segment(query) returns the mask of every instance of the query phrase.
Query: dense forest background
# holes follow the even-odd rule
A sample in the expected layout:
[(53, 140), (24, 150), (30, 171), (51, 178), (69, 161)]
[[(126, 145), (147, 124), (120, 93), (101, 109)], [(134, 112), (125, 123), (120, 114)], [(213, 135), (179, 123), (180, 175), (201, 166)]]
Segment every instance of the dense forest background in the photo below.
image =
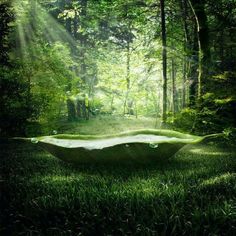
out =
[(147, 116), (162, 120), (163, 126), (167, 125), (187, 131), (198, 133), (223, 132), (230, 134), (234, 132), (236, 124), (236, 0), (177, 0), (158, 1), (150, 0), (52, 0), (36, 1), (32, 0), (10, 1), (0, 0), (0, 77), (1, 100), (0, 127), (1, 136), (22, 135), (29, 135), (29, 127), (36, 126), (35, 133), (40, 135), (40, 125), (60, 121), (78, 122), (105, 114), (116, 116)]

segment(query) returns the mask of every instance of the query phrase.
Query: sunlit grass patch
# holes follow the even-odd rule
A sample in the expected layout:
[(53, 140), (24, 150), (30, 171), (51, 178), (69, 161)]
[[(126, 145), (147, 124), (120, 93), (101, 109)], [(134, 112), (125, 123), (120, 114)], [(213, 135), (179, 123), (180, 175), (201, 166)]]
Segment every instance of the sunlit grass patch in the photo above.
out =
[(223, 183), (234, 183), (236, 180), (236, 174), (234, 173), (227, 173), (213, 178), (211, 178), (203, 182), (203, 185), (208, 186), (215, 185), (219, 185)]
[(234, 173), (225, 173), (227, 174), (217, 175), (219, 176), (208, 178), (210, 179), (205, 180), (200, 184), (199, 189), (213, 195), (216, 194), (224, 194), (222, 195), (231, 194), (236, 194), (236, 174)]
[(190, 152), (196, 154), (194, 153), (202, 155), (219, 156), (222, 156), (230, 154), (228, 153), (230, 152), (220, 151), (216, 151), (214, 152), (210, 150), (207, 150), (206, 146), (205, 148), (194, 148), (190, 150)]

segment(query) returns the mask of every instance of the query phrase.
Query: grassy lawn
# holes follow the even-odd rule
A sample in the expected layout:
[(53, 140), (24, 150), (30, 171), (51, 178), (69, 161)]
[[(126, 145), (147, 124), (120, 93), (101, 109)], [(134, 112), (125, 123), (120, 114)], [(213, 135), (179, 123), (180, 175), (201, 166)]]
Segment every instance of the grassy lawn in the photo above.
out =
[[(236, 150), (228, 148), (223, 148), (213, 143), (207, 143), (185, 146), (175, 157), (164, 164), (144, 165), (85, 165), (75, 166), (61, 161), (33, 145), (5, 142), (1, 146), (1, 175), (0, 179), (1, 195), (1, 224), (0, 235), (236, 235)], [(121, 119), (109, 119), (93, 120), (79, 124), (65, 125), (57, 130), (70, 133), (109, 133), (137, 128), (155, 128), (155, 119), (139, 119), (127, 118)]]

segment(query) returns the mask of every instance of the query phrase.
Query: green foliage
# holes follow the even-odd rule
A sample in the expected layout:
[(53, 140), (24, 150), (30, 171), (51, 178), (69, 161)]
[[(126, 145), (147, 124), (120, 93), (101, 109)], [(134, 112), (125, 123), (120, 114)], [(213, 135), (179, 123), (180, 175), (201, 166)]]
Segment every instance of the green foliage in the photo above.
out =
[(226, 128), (223, 132), (225, 136), (225, 141), (228, 145), (229, 144), (233, 146), (236, 146), (236, 141), (235, 143), (236, 137), (236, 128), (235, 128), (229, 127), (231, 128)]
[(93, 98), (95, 99), (90, 100), (90, 108), (91, 112), (93, 115), (97, 115), (101, 113), (102, 111), (103, 104), (101, 100), (97, 98)]
[[(161, 28), (159, 16), (159, 5), (153, 0), (144, 2), (136, 1), (89, 1), (85, 0), (77, 1), (73, 0), (43, 1), (12, 1), (12, 7), (4, 1), (0, 16), (2, 20), (0, 44), (2, 52), (0, 56), (5, 58), (1, 64), (12, 63), (12, 67), (7, 66), (10, 71), (15, 70), (8, 75), (3, 70), (0, 76), (6, 78), (2, 81), (7, 85), (13, 72), (18, 87), (25, 87), (25, 91), (16, 90), (22, 99), (15, 102), (9, 91), (3, 100), (4, 114), (9, 113), (9, 121), (14, 119), (9, 111), (21, 109), (24, 122), (48, 122), (52, 120), (63, 119), (68, 116), (67, 96), (75, 98), (80, 94), (88, 94), (90, 101), (90, 114), (95, 115), (101, 114), (161, 117), (163, 101), (161, 46)], [(203, 88), (207, 89), (194, 108), (194, 104), (197, 99), (196, 92), (198, 72), (196, 59), (198, 54), (196, 24), (194, 15), (188, 1), (175, 2), (168, 0), (166, 4), (167, 49), (168, 59), (167, 67), (168, 81), (167, 85), (168, 115), (168, 122), (189, 132), (206, 133), (218, 132), (228, 128), (235, 127), (235, 106), (236, 102), (235, 93), (235, 74), (234, 59), (235, 49), (233, 40), (235, 33), (232, 29), (234, 20), (231, 1), (223, 3), (217, 2), (215, 6), (208, 2), (203, 10), (208, 14), (209, 39), (213, 42), (211, 46), (212, 58), (209, 67), (210, 75), (204, 75)], [(13, 90), (15, 86), (11, 85), (8, 90)]]
[(235, 91), (236, 87), (235, 77), (235, 73), (225, 71), (223, 74), (220, 74), (213, 77), (210, 83), (212, 86), (208, 93), (207, 93), (202, 97), (201, 108), (200, 115), (201, 113), (200, 119), (206, 120), (206, 124), (208, 124), (216, 130), (221, 131), (225, 128), (231, 127), (235, 127), (236, 123), (236, 113), (235, 109), (236, 103)]
[[(208, 92), (203, 95), (201, 101), (199, 101), (199, 106), (195, 109), (187, 109), (183, 110), (175, 117), (174, 122), (175, 126), (184, 130), (191, 130), (195, 132), (204, 134), (214, 132), (223, 132), (223, 130), (234, 130), (236, 123), (236, 111), (235, 113), (236, 102), (235, 91), (236, 87), (235, 78), (235, 73), (229, 72), (223, 72), (225, 73), (214, 76), (209, 83), (212, 87)], [(230, 139), (233, 140), (233, 138)]]
[(27, 106), (28, 101), (27, 98), (27, 84), (17, 71), (9, 68), (3, 67), (0, 72), (3, 77), (1, 79), (1, 95), (0, 104), (1, 108), (0, 117), (0, 127), (1, 135), (10, 135), (14, 133), (18, 134), (24, 132), (25, 125), (27, 120), (32, 114), (32, 106), (31, 108)]
[(188, 108), (185, 109), (181, 111), (181, 112), (177, 114), (173, 121), (174, 126), (180, 128), (189, 132), (191, 132), (192, 129), (196, 118), (197, 113), (196, 110)]
[(0, 38), (0, 63), (1, 65), (5, 65), (8, 64), (9, 57), (8, 54), (10, 46), (9, 37), (9, 35), (12, 30), (12, 26), (11, 24), (14, 19), (14, 14), (12, 10), (11, 5), (9, 1), (1, 1), (0, 4), (0, 23), (1, 21), (0, 28), (0, 33), (1, 31)]

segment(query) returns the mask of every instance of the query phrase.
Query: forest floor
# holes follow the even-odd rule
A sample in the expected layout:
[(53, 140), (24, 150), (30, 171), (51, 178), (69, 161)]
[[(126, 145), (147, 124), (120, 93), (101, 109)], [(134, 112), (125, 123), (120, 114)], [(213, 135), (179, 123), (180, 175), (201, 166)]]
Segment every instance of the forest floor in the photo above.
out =
[[(0, 174), (1, 218), (0, 235), (153, 235), (236, 235), (236, 150), (211, 142), (194, 145), (187, 145), (166, 163), (128, 166), (122, 165), (85, 165), (75, 166), (61, 161), (40, 149), (30, 144), (22, 144), (10, 142), (1, 142)], [(117, 118), (104, 120), (100, 118), (86, 122), (67, 124), (57, 130), (70, 133), (100, 133), (142, 128), (154, 128), (156, 119), (149, 119), (145, 118), (136, 120), (129, 118), (121, 120)]]

